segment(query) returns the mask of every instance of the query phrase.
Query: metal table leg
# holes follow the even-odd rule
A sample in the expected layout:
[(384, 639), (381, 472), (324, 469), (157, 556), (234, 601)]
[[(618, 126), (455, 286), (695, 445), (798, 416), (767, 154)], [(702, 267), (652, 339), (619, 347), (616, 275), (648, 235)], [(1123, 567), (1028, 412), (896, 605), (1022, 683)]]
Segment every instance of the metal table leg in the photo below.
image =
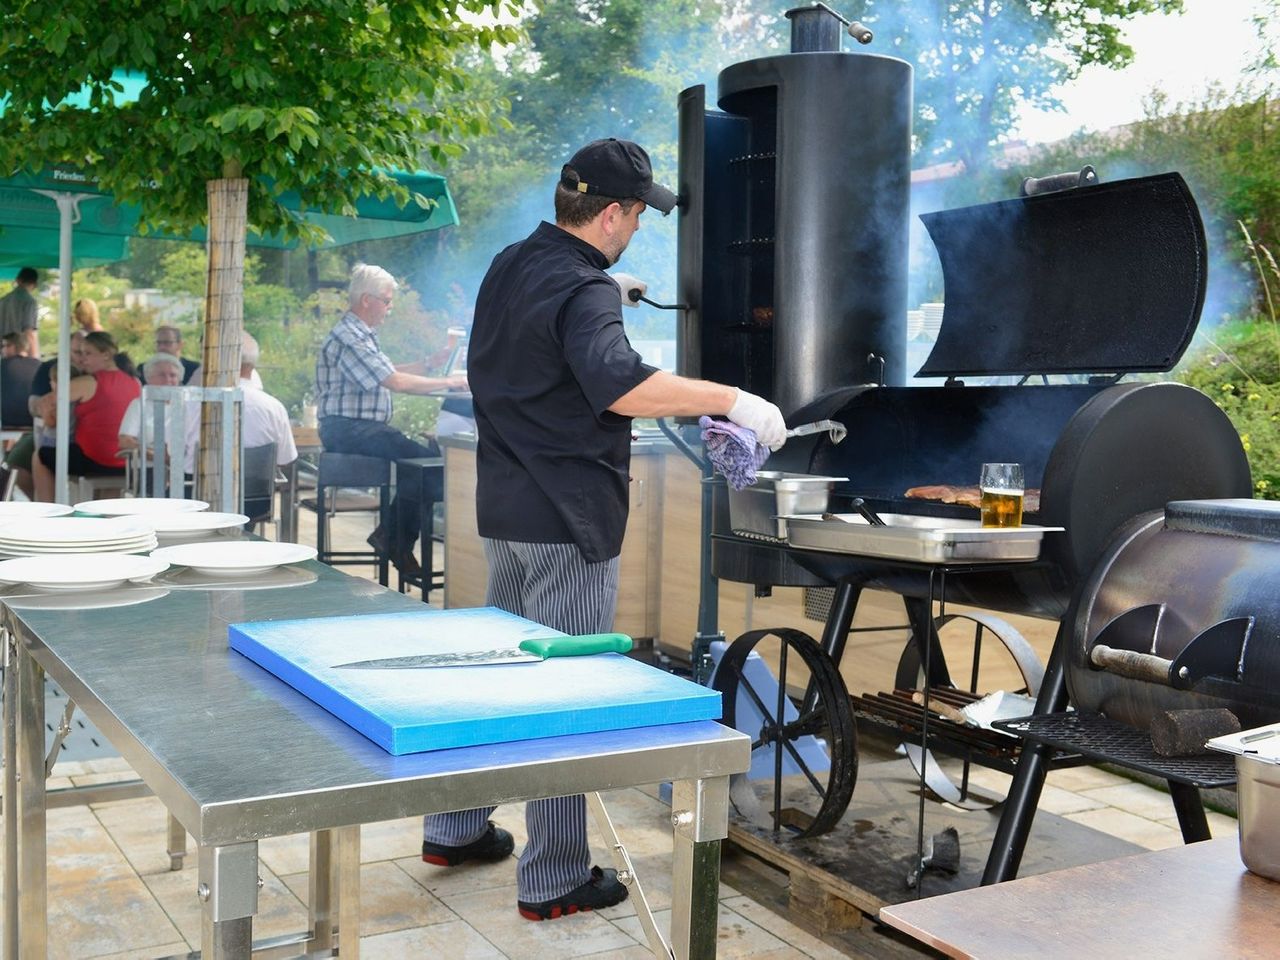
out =
[(312, 832), (311, 840), (308, 907), (309, 911), (309, 931), (308, 954), (328, 955), (335, 950), (335, 941), (343, 958), (358, 958), (359, 948), (360, 887), (359, 880), (360, 848), (360, 826), (354, 826)]
[(4, 734), (4, 777), (3, 808), (5, 843), (4, 876), (4, 923), (3, 960), (17, 960), (19, 955), (18, 850), (18, 819), (16, 750), (17, 746), (17, 690), (16, 655), (13, 637), (6, 629), (0, 635), (3, 640), (4, 676), (3, 716)]
[(712, 960), (716, 955), (718, 919), (718, 897), (721, 843), (727, 838), (728, 816), (728, 777), (718, 777), (694, 781), (673, 782), (672, 809), (674, 832), (671, 944), (676, 960)]
[(6, 880), (6, 893), (11, 886), (18, 887), (19, 929), (19, 957), (45, 957), (47, 953), (47, 907), (46, 822), (44, 756), (45, 739), (44, 718), (44, 671), (18, 644), (13, 665), (17, 683), (16, 764), (7, 759), (10, 766), (15, 766), (18, 779), (19, 825), (18, 874)]
[(360, 878), (360, 825), (353, 825), (332, 830), (336, 848), (334, 859), (336, 879), (335, 888), (338, 901), (338, 937), (340, 953), (344, 960), (359, 960)]
[(251, 842), (222, 846), (200, 846), (198, 896), (202, 902), (201, 957), (205, 960), (248, 960), (252, 952), (252, 917), (256, 911), (259, 885), (257, 843)]
[(170, 859), (170, 871), (178, 871), (182, 869), (187, 850), (186, 843), (187, 835), (186, 830), (182, 823), (170, 813), (168, 817), (167, 838), (167, 853)]
[(309, 888), (308, 902), (309, 914), (308, 926), (311, 940), (308, 946), (311, 951), (332, 951), (336, 926), (332, 908), (334, 896), (333, 830), (321, 830), (311, 833), (310, 840)]

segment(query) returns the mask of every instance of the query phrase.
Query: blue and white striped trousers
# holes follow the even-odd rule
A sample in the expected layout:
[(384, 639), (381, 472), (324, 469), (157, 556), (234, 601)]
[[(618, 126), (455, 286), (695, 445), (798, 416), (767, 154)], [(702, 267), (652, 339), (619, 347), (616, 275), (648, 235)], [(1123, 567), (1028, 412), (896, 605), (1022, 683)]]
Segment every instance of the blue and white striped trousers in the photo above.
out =
[[(529, 543), (484, 539), (484, 547), (489, 569), (486, 603), (570, 635), (611, 631), (617, 605), (619, 558), (588, 564), (574, 543)], [(591, 867), (584, 798), (580, 795), (528, 802), (526, 806), (527, 843), (517, 865), (518, 900), (539, 902), (557, 898), (589, 881)], [(488, 818), (493, 807), (424, 817), (424, 841), (453, 846), (468, 844), (485, 833)]]

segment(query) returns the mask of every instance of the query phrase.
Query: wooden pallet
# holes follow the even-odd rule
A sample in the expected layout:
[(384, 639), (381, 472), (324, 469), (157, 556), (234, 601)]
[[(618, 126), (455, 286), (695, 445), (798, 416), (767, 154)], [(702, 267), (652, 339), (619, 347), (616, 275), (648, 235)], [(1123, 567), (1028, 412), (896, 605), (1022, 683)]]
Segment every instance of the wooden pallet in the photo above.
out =
[[(904, 758), (861, 763), (852, 802), (837, 828), (824, 835), (797, 841), (774, 833), (770, 827), (731, 813), (728, 844), (787, 874), (789, 918), (820, 935), (855, 929), (877, 917), (881, 907), (917, 897), (905, 880), (915, 863), (919, 804), (918, 775)], [(1022, 875), (1036, 874), (1139, 852), (1142, 848), (1041, 810), (1036, 817), (1033, 834), (1022, 863)], [(925, 803), (925, 838), (951, 826), (957, 829), (961, 852), (959, 870), (953, 875), (927, 872), (923, 880), (923, 897), (978, 887), (998, 821), (998, 810), (965, 810), (930, 799)], [(784, 806), (802, 810), (813, 794), (793, 778), (784, 791)]]

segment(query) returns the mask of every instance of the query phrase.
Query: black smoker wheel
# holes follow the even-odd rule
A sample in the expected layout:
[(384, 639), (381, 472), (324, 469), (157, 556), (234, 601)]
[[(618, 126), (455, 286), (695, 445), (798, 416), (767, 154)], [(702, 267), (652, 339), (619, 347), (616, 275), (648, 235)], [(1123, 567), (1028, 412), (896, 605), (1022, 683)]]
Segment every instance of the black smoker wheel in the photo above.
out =
[[(722, 693), (724, 723), (753, 737), (752, 752), (774, 746), (774, 779), (762, 788), (748, 782), (751, 791), (772, 789), (771, 795), (759, 799), (777, 833), (785, 829), (795, 838), (817, 836), (833, 829), (848, 806), (856, 782), (857, 758), (856, 729), (847, 687), (831, 658), (811, 636), (795, 629), (777, 628), (747, 632), (734, 641), (724, 653), (715, 675), (714, 687)], [(759, 645), (761, 654), (772, 653), (776, 641), (777, 693), (766, 702), (767, 693), (757, 692), (743, 672), (747, 658)], [(784, 778), (781, 766), (784, 752), (800, 770), (813, 795), (797, 809), (794, 792), (790, 792), (784, 808)], [(830, 761), (827, 772), (810, 770), (793, 742), (809, 735), (824, 742)], [(736, 707), (739, 690), (746, 694), (763, 716), (759, 730), (745, 729), (737, 724)], [(789, 678), (794, 689), (806, 684), (806, 693), (797, 701), (787, 696)]]

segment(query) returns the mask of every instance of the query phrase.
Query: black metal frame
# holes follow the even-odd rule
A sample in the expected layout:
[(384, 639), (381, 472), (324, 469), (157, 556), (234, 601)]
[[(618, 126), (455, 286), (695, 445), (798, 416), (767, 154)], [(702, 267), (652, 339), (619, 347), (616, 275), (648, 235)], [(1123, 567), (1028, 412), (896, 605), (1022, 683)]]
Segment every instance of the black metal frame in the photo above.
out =
[[(323, 465), (325, 457), (336, 455), (325, 452), (320, 454), (321, 466), (318, 470), (315, 497), (317, 521), (317, 560), (322, 563), (333, 565), (353, 563), (368, 563), (377, 567), (379, 584), (386, 587), (389, 580), (389, 557), (385, 552), (373, 549), (365, 551), (334, 551), (329, 549), (328, 518), (325, 489), (346, 486), (376, 486), (379, 491), (378, 523), (385, 531), (390, 518), (391, 483), (389, 475), (384, 482), (370, 483), (358, 477), (342, 477), (337, 480), (330, 478), (328, 483), (323, 482)], [(337, 456), (363, 456), (351, 454), (336, 454)]]
[[(397, 512), (405, 510), (408, 502), (416, 502), (419, 507), (419, 517), (421, 564), (421, 572), (417, 574), (407, 574), (397, 569), (397, 590), (403, 594), (409, 586), (421, 589), (423, 603), (428, 603), (431, 590), (444, 588), (445, 570), (435, 568), (433, 544), (436, 540), (434, 525), (434, 507), (437, 501), (428, 497), (429, 481), (429, 472), (433, 469), (443, 470), (444, 462), (443, 456), (405, 459), (396, 461), (396, 486), (402, 490), (412, 484), (416, 487), (417, 497), (412, 500), (403, 496), (397, 500)], [(397, 527), (400, 518), (396, 516)]]

